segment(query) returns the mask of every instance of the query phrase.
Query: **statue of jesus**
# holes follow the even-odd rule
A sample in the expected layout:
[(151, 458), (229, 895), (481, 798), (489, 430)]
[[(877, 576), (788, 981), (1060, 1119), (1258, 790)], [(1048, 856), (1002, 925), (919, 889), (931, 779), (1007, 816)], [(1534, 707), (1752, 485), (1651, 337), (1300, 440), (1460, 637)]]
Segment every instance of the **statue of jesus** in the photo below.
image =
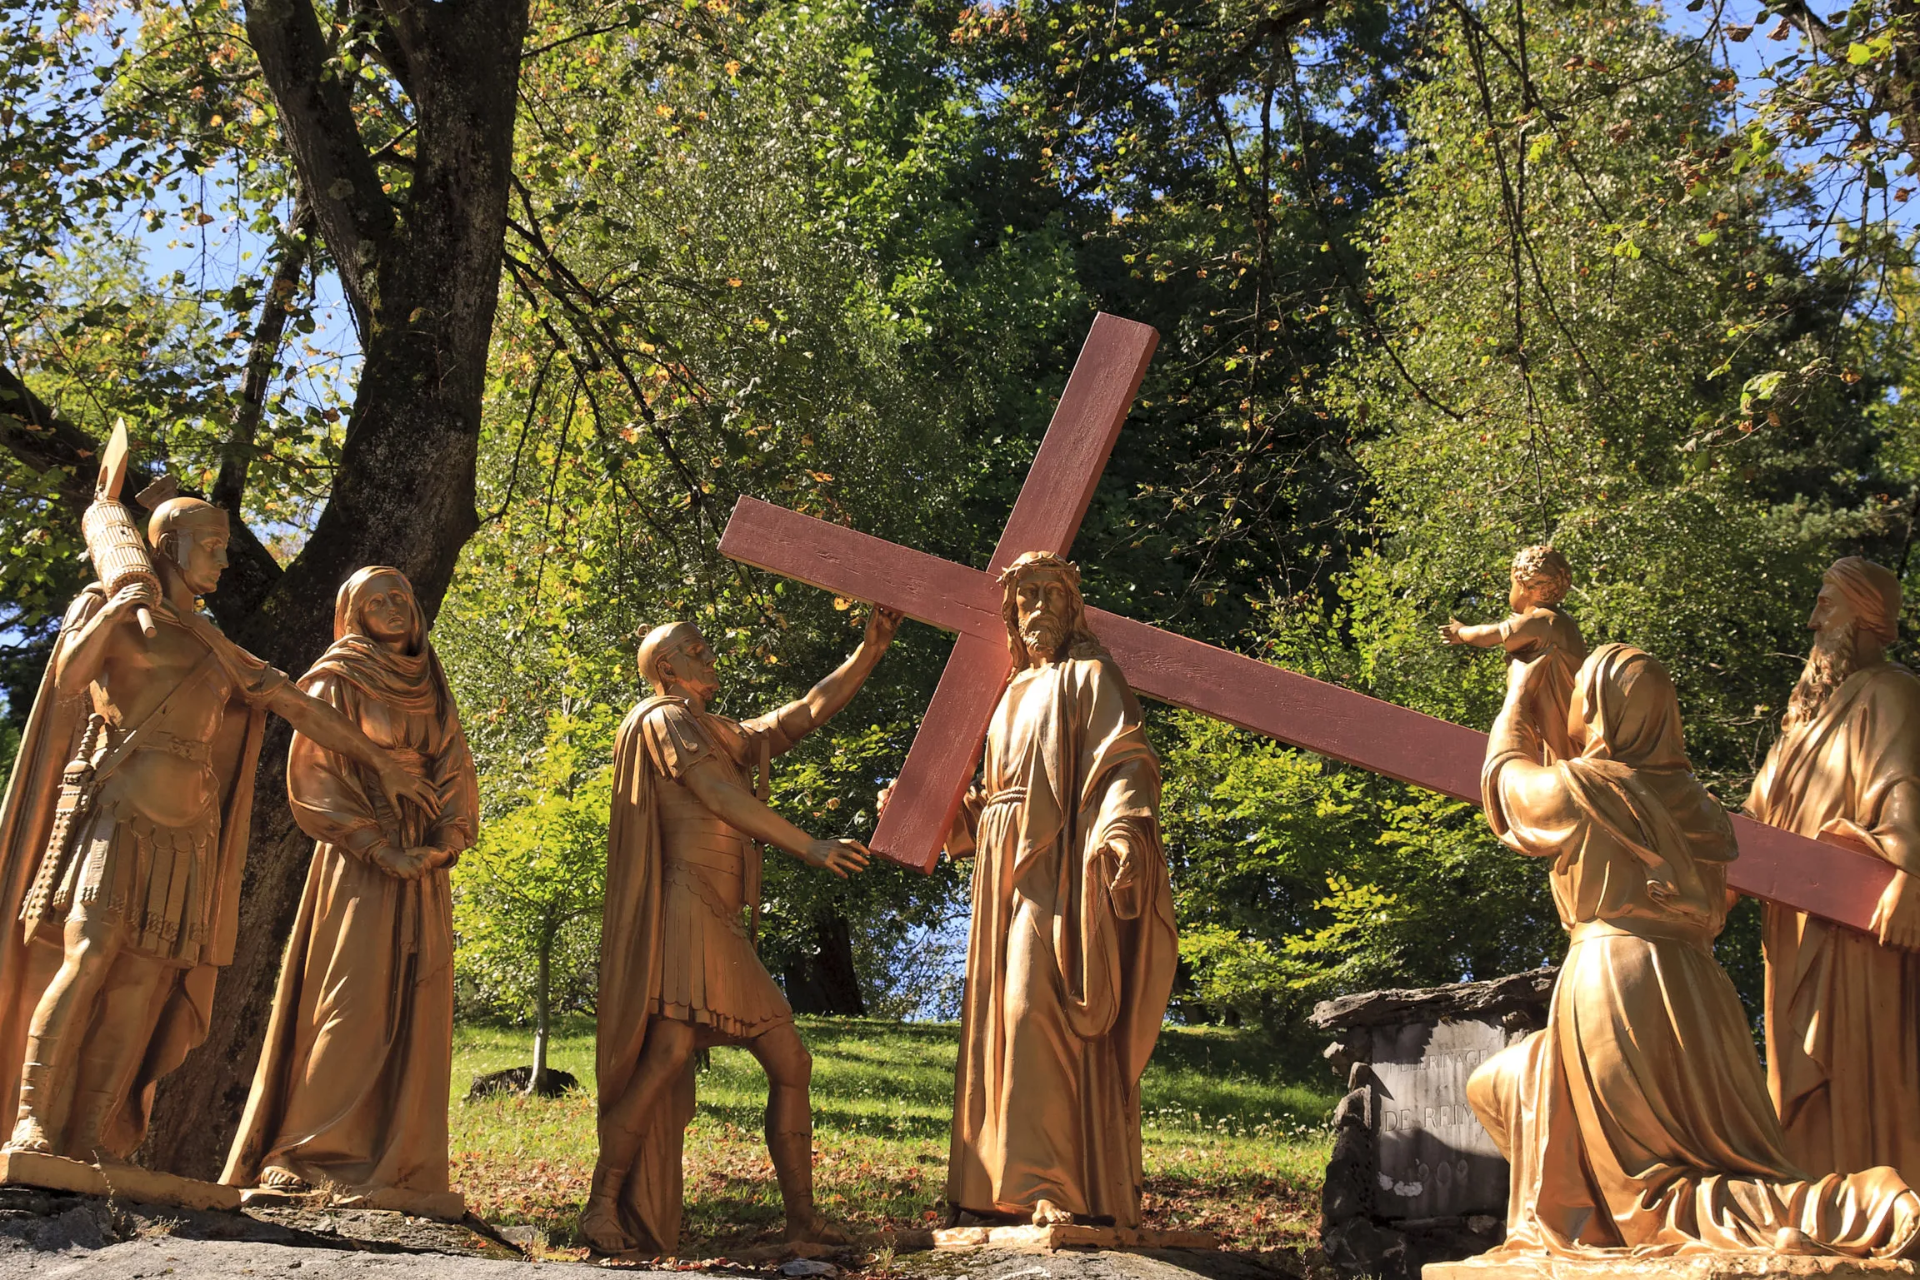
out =
[(968, 797), (946, 847), (950, 856), (974, 856), (973, 898), (947, 1192), (949, 1212), (1051, 1225), (1075, 1221), (1139, 1226), (1142, 1182), (1139, 1081), (1164, 1019), (1178, 951), (1169, 875), (1159, 831), (1160, 768), (1143, 730), (1141, 708), (1117, 666), (1088, 628), (1077, 567), (1055, 554), (1030, 551), (1003, 574), (1003, 609), (1015, 671), (990, 721), (981, 782)]

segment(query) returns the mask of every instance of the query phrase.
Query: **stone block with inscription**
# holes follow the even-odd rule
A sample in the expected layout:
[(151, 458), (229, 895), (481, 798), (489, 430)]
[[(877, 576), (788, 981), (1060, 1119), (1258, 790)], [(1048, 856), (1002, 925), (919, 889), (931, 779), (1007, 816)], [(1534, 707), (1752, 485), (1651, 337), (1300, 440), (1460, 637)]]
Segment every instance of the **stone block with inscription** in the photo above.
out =
[(1426, 1263), (1469, 1257), (1497, 1244), (1504, 1234), (1509, 1169), (1466, 1101), (1466, 1083), (1474, 1068), (1515, 1040), (1544, 1025), (1555, 969), (1547, 968), (1505, 978), (1433, 988), (1368, 992), (1321, 1003), (1310, 1021), (1338, 1036), (1325, 1055), (1350, 1085), (1335, 1114), (1335, 1142), (1323, 1192), (1322, 1246), (1331, 1264), (1344, 1272), (1390, 1280), (1415, 1280)]

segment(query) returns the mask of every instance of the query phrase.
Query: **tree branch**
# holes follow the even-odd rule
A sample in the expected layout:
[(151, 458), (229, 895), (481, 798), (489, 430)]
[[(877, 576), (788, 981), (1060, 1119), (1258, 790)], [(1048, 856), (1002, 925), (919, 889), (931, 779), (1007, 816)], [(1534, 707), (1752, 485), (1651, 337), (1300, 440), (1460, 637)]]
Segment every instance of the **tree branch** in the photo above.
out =
[(289, 301), (296, 291), (310, 252), (309, 239), (314, 223), (313, 209), (303, 192), (297, 199), (291, 221), (280, 239), (280, 256), (267, 289), (250, 346), (233, 426), (222, 448), (217, 476), (208, 498), (239, 518), (257, 431), (284, 333)]
[(413, 79), (413, 56), (418, 47), (418, 30), (414, 29), (403, 35), (383, 10), (380, 0), (347, 0), (338, 6), (343, 22), (370, 41), (377, 61), (390, 73), (403, 89), (411, 94)]
[[(99, 442), (51, 408), (10, 370), (0, 366), (0, 448), (37, 474), (59, 471), (57, 495), (62, 508), (76, 527), (93, 497)], [(254, 612), (282, 573), (278, 564), (246, 523), (235, 518), (229, 548), (230, 566), (219, 590), (208, 605), (224, 624)], [(125, 492), (137, 492), (153, 480), (153, 470), (143, 463), (129, 459)]]
[(246, 31), (277, 105), (303, 190), (313, 205), (318, 226), (341, 276), (343, 286), (361, 333), (368, 333), (376, 299), (371, 285), (377, 258), (391, 237), (396, 217), (382, 190), (378, 169), (369, 155), (353, 118), (349, 88), (327, 65), (331, 52), (309, 0), (256, 0), (246, 8)]

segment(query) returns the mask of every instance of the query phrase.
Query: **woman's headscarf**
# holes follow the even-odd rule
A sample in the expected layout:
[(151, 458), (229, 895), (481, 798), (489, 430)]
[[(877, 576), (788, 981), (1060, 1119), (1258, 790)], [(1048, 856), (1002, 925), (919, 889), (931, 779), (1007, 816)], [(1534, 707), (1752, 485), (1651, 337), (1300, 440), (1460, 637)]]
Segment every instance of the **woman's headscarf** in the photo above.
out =
[[(334, 621), (334, 643), (309, 672), (331, 672), (361, 688), (367, 695), (395, 709), (424, 714), (453, 710), (454, 703), (447, 682), (427, 637), (425, 621), (408, 579), (397, 569), (387, 566), (366, 566), (352, 575), (337, 593)], [(411, 618), (405, 643), (398, 651), (371, 637), (362, 617), (369, 591), (375, 580), (391, 576), (407, 588)]]
[(1668, 897), (1677, 876), (1691, 878), (1693, 861), (1726, 862), (1738, 855), (1728, 815), (1696, 779), (1686, 754), (1676, 692), (1666, 669), (1648, 653), (1624, 644), (1607, 644), (1591, 653), (1574, 681), (1584, 703), (1585, 744), (1579, 756), (1558, 766), (1579, 808), (1645, 864), (1649, 888), (1660, 898)]

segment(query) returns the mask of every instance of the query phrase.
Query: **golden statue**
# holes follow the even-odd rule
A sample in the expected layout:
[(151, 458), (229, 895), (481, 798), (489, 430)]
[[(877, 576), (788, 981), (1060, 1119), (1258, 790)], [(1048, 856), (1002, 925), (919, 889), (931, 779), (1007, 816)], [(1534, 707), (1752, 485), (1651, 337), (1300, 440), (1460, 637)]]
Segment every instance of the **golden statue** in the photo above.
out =
[(454, 702), (408, 579), (396, 569), (377, 565), (359, 570), (339, 589), (332, 645), (300, 681), (306, 691), (338, 709), (432, 789), (440, 806), (436, 817), (410, 805), (395, 813), (364, 769), (300, 733), (293, 738), (287, 771), (294, 818), (317, 844), (280, 978), (262, 1055), (222, 1182), (296, 1193), (324, 1184), (354, 1202), (458, 1219), (465, 1205), (449, 1188), (447, 1099), (450, 1089), (454, 998), (452, 914), (448, 870), (477, 837), (478, 797), (474, 768)]
[(1469, 1079), (1468, 1100), (1513, 1169), (1506, 1242), (1490, 1254), (1596, 1258), (1710, 1251), (1766, 1251), (1884, 1257), (1906, 1254), (1920, 1229), (1920, 1199), (1891, 1167), (1813, 1177), (1789, 1160), (1738, 996), (1711, 951), (1728, 909), (1727, 866), (1737, 854), (1729, 817), (1695, 779), (1685, 750), (1675, 690), (1664, 667), (1641, 650), (1613, 643), (1597, 649), (1579, 669), (1570, 703), (1559, 713), (1578, 755), (1542, 766), (1542, 728), (1534, 718), (1541, 663), (1512, 663), (1505, 706), (1494, 724), (1482, 777), (1486, 812), (1494, 832), (1513, 850), (1548, 861), (1552, 895), (1572, 941), (1554, 989), (1548, 1027), (1491, 1058)]
[(673, 1253), (682, 1217), (682, 1134), (694, 1111), (693, 1057), (698, 1048), (718, 1044), (743, 1046), (760, 1062), (770, 1080), (765, 1133), (785, 1208), (788, 1240), (843, 1242), (818, 1216), (813, 1204), (809, 1056), (794, 1027), (792, 1010), (755, 952), (763, 842), (843, 878), (867, 865), (868, 851), (854, 839), (813, 839), (764, 803), (770, 760), (830, 719), (854, 697), (889, 645), (901, 616), (875, 609), (856, 652), (801, 699), (742, 723), (707, 710), (719, 689), (714, 654), (696, 626), (682, 622), (655, 627), (642, 641), (637, 663), (656, 694), (634, 707), (617, 734), (597, 1013), (598, 1159), (579, 1229), (592, 1247), (604, 1253)]
[(196, 596), (214, 591), (227, 561), (228, 515), (205, 501), (178, 497), (156, 502), (146, 532), (152, 555), (127, 540), (133, 523), (116, 499), (126, 448), (117, 432), (86, 532), (102, 577), (70, 606), (26, 728), (0, 819), (0, 908), (21, 927), (5, 930), (0, 956), (0, 1097), (17, 1087), (20, 1111), (7, 1149), (123, 1163), (144, 1138), (154, 1085), (204, 1037), (217, 971), (232, 958), (256, 760), (266, 711), (282, 715), (303, 734), (364, 766), (389, 806), (437, 804), (432, 791), (334, 708), (299, 691), (283, 674), (233, 644), (197, 609)]
[(1920, 928), (1920, 681), (1905, 667), (1885, 660), (1883, 649), (1897, 637), (1902, 591), (1893, 572), (1858, 557), (1846, 557), (1827, 570), (1809, 623), (1815, 642), (1774, 744), (1744, 806), (1755, 819), (1811, 837), (1844, 843), (1889, 861), (1897, 870), (1879, 903), (1868, 935), (1769, 902), (1765, 907), (1769, 1084), (1794, 1162), (1816, 1174), (1886, 1164), (1920, 1186)]
[(1498, 623), (1470, 626), (1453, 619), (1439, 629), (1444, 644), (1483, 647), (1501, 646), (1513, 662), (1541, 661), (1547, 669), (1538, 674), (1534, 687), (1540, 703), (1533, 718), (1541, 727), (1547, 753), (1542, 762), (1568, 758), (1573, 754), (1566, 729), (1557, 719), (1572, 694), (1574, 676), (1587, 655), (1586, 643), (1574, 619), (1560, 607), (1572, 584), (1571, 569), (1562, 553), (1547, 545), (1525, 547), (1515, 556), (1510, 573), (1510, 616)]
[(1093, 1219), (1132, 1229), (1140, 1225), (1142, 1174), (1139, 1080), (1158, 1037), (1175, 975), (1177, 943), (1169, 876), (1159, 830), (1160, 771), (1135, 697), (1115, 663), (1088, 629), (1076, 566), (1052, 553), (1026, 553), (1003, 573), (1003, 612), (1015, 671), (989, 723), (981, 783), (971, 791), (946, 846), (950, 856), (973, 856), (972, 909), (946, 1198), (950, 1216), (965, 1212), (990, 1220), (1011, 1216), (1043, 1226)]

